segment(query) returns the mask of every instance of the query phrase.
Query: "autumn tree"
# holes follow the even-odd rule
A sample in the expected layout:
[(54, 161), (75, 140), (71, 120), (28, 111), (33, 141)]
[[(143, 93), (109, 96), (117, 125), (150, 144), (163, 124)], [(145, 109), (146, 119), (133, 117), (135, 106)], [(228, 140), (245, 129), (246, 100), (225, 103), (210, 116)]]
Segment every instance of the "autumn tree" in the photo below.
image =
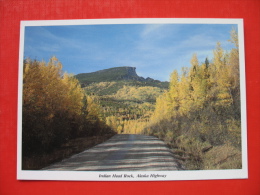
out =
[(79, 81), (72, 75), (62, 72), (62, 65), (56, 57), (52, 57), (48, 63), (27, 59), (24, 62), (23, 85), (22, 133), (23, 155), (31, 155), (37, 153), (43, 153), (51, 150), (68, 140), (80, 136), (85, 136), (96, 135), (110, 130), (105, 124), (101, 115), (100, 107), (97, 100), (93, 97), (87, 96), (80, 86)]
[(169, 104), (168, 105), (171, 113), (174, 115), (179, 108), (180, 104), (179, 93), (179, 76), (177, 71), (176, 70), (171, 74), (170, 79), (169, 92), (167, 94)]
[[(213, 57), (210, 61), (207, 57), (203, 63), (199, 63), (196, 53), (191, 57), (190, 68), (183, 67), (180, 76), (176, 70), (172, 72), (170, 79), (169, 90), (165, 92), (162, 96), (158, 97), (156, 101), (155, 110), (149, 122), (144, 129), (143, 132), (147, 134), (156, 136), (164, 140), (170, 145), (179, 150), (184, 150), (183, 153), (190, 153), (184, 158), (189, 158), (187, 166), (193, 169), (200, 169), (203, 165), (203, 147), (230, 148), (235, 151), (241, 150), (241, 139), (240, 94), (239, 63), (239, 49), (238, 38), (236, 30), (232, 28), (230, 41), (235, 46), (229, 51), (224, 51), (220, 42), (217, 42), (216, 47), (213, 51)], [(242, 163), (237, 163), (234, 168), (238, 168)], [(190, 154), (194, 155), (191, 158)]]

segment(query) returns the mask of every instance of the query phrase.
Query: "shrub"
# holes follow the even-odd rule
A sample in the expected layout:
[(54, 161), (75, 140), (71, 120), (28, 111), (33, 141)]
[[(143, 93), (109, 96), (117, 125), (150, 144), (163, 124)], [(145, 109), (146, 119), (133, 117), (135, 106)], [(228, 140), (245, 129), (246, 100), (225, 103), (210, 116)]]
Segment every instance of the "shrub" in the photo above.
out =
[(237, 149), (229, 144), (223, 144), (225, 145), (215, 147), (204, 155), (203, 160), (204, 163), (203, 168), (205, 170), (224, 169), (241, 169), (242, 167), (242, 162), (241, 151)]

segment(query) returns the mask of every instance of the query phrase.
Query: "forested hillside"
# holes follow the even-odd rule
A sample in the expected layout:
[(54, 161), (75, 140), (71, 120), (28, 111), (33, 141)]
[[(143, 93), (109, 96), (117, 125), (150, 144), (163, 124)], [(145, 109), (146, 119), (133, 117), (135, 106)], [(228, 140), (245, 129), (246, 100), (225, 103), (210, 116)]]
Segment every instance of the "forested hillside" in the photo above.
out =
[(170, 82), (163, 82), (149, 78), (144, 78), (137, 75), (135, 67), (130, 67), (126, 66), (124, 67), (119, 67), (111, 68), (90, 73), (82, 73), (75, 76), (80, 81), (81, 85), (87, 94), (94, 96), (99, 100), (99, 103), (103, 110), (106, 122), (116, 133), (140, 133), (149, 119), (155, 107), (156, 98), (158, 97), (167, 90)]
[(169, 90), (156, 99), (155, 110), (143, 133), (156, 136), (166, 141), (174, 150), (176, 154), (179, 154), (179, 158), (185, 162), (187, 169), (228, 169), (241, 168), (241, 124), (240, 101), (239, 57), (237, 33), (232, 29), (230, 41), (234, 44), (234, 48), (230, 51), (226, 52), (222, 49), (221, 44), (218, 42), (213, 52), (214, 55), (212, 60), (206, 58), (204, 63), (199, 62), (196, 54), (193, 55), (190, 62), (192, 67), (188, 68), (183, 68), (180, 75), (176, 70), (171, 74)]
[[(134, 67), (125, 66), (123, 67), (117, 67), (101, 70), (95, 72), (87, 73), (82, 73), (74, 76), (81, 82), (82, 86), (88, 86), (93, 83), (94, 85), (98, 83), (109, 82), (115, 82), (119, 84), (119, 86), (113, 86), (118, 89), (123, 85), (127, 85), (146, 86), (151, 86), (163, 88), (167, 88), (168, 86), (168, 82), (162, 82), (158, 80), (155, 80), (149, 77), (145, 78), (138, 76), (136, 72), (136, 68)], [(103, 95), (105, 94), (100, 94)]]

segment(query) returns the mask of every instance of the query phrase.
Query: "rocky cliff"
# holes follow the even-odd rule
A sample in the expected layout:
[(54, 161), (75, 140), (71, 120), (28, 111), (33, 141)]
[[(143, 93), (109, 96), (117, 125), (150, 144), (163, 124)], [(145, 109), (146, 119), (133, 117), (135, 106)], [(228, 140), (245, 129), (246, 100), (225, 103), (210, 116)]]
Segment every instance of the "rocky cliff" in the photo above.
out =
[(99, 82), (106, 82), (124, 80), (129, 80), (142, 81), (146, 81), (146, 80), (150, 82), (155, 80), (152, 79), (148, 77), (147, 79), (144, 78), (137, 75), (135, 67), (130, 67), (126, 66), (124, 67), (117, 67), (101, 70), (95, 72), (89, 73), (83, 73), (76, 75), (76, 77), (81, 83), (90, 84), (88, 83)]

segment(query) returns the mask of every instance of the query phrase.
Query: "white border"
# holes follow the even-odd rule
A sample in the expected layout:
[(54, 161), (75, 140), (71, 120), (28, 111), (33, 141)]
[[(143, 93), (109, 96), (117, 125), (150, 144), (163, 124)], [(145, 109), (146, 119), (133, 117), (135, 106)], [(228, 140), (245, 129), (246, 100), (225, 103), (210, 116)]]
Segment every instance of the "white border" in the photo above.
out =
[[(248, 178), (247, 142), (246, 101), (245, 68), (244, 46), (244, 42), (243, 19), (204, 19), (200, 18), (196, 19), (176, 18), (154, 18), (150, 19), (144, 18), (146, 19), (93, 19), (71, 20), (52, 20), (30, 21), (21, 21), (20, 32), (19, 63), (19, 68), (18, 115), (17, 158), (17, 179), (22, 180), (63, 180), (86, 181), (151, 181), (174, 180), (195, 180), (218, 179), (244, 179)], [(168, 172), (161, 171), (149, 172), (151, 171), (143, 172), (111, 172), (67, 171), (41, 171), (43, 170), (32, 171), (22, 170), (21, 167), (22, 136), (22, 96), (23, 74), (24, 44), (25, 26), (49, 26), (72, 25), (122, 24), (164, 24), (162, 23), (173, 24), (238, 24), (239, 46), (240, 76), (241, 114), (242, 149), (242, 169), (226, 170), (210, 170), (188, 171), (166, 171)], [(101, 178), (99, 174), (105, 174), (109, 175), (118, 174), (132, 174), (135, 178), (111, 178)], [(159, 178), (139, 178), (137, 174), (146, 174), (150, 176), (152, 174), (166, 175), (166, 178), (157, 177)]]

